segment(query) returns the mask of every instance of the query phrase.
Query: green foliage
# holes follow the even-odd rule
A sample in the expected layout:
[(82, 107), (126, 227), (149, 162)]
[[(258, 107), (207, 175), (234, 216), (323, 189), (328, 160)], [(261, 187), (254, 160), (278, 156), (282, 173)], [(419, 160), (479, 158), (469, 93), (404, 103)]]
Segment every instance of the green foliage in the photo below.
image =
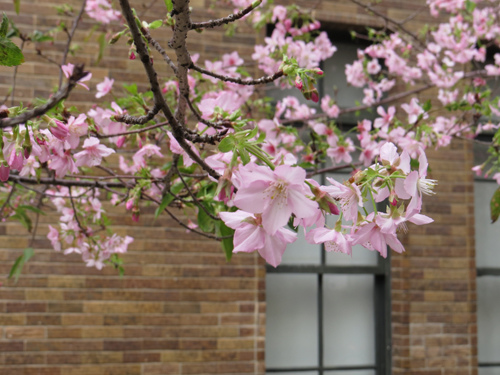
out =
[(216, 235), (220, 237), (229, 237), (227, 238), (223, 238), (221, 242), (222, 247), (227, 261), (230, 261), (232, 257), (232, 252), (234, 247), (233, 243), (234, 229), (227, 227), (223, 221), (215, 221), (215, 225)]
[(13, 0), (14, 3), (14, 7), (16, 14), (19, 14), (20, 10), (20, 0)]
[(34, 249), (30, 247), (25, 249), (24, 248), (23, 254), (17, 258), (9, 273), (8, 279), (9, 278), (10, 279), (14, 278), (15, 282), (17, 283), (19, 277), (22, 271), (24, 265), (34, 254)]
[(182, 182), (179, 182), (175, 184), (170, 188), (171, 193), (167, 192), (165, 194), (160, 205), (158, 207), (155, 212), (154, 218), (157, 219), (158, 217), (165, 209), (175, 198), (174, 194), (176, 195), (183, 189), (184, 185)]
[(495, 192), (490, 202), (490, 206), (491, 216), (492, 223), (495, 223), (500, 215), (500, 188), (498, 188)]
[(167, 9), (167, 10), (169, 13), (172, 12), (173, 8), (173, 5), (172, 0), (164, 0), (165, 5)]
[(7, 17), (4, 12), (0, 28), (0, 65), (5, 66), (16, 66), (22, 64), (24, 61), (24, 57), (22, 52), (20, 48), (10, 40), (7, 36), (9, 21)]
[(105, 33), (101, 33), (97, 39), (99, 47), (98, 52), (97, 61), (96, 59), (96, 64), (98, 64), (101, 60), (103, 56), (104, 50), (106, 46), (106, 44)]

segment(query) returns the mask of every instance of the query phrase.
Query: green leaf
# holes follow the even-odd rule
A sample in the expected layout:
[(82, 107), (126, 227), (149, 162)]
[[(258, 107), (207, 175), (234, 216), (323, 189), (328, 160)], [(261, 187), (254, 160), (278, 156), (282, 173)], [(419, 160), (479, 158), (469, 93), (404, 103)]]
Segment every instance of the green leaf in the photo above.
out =
[(17, 45), (16, 46), (13, 42), (6, 38), (0, 37), (0, 65), (5, 66), (16, 66), (22, 64), (24, 61), (24, 57), (22, 52)]
[(495, 192), (490, 202), (491, 217), (492, 223), (495, 223), (500, 215), (500, 186)]
[(52, 36), (44, 34), (44, 33), (37, 30), (35, 30), (31, 35), (30, 37), (33, 42), (38, 42), (53, 41), (54, 39)]
[(174, 199), (174, 196), (171, 194), (167, 192), (164, 196), (161, 203), (157, 208), (155, 212), (154, 219), (157, 219), (158, 217), (165, 209)]
[(226, 226), (223, 221), (215, 221), (216, 228), (216, 232), (217, 236), (222, 237), (231, 236), (230, 238), (226, 238), (221, 241), (221, 244), (227, 261), (229, 262), (232, 257), (232, 252), (234, 247), (233, 242), (234, 230)]
[(8, 279), (9, 278), (10, 279), (14, 277), (16, 284), (21, 273), (24, 265), (34, 254), (34, 249), (30, 247), (25, 249), (24, 248), (23, 254), (17, 258), (9, 273)]
[(101, 33), (97, 39), (99, 47), (98, 54), (96, 62), (96, 64), (100, 62), (103, 56), (104, 50), (107, 44), (106, 41), (105, 37), (105, 33)]
[(156, 29), (162, 26), (163, 23), (162, 20), (157, 20), (153, 21), (153, 22), (149, 24), (149, 29)]
[(123, 86), (129, 93), (133, 95), (137, 95), (138, 93), (137, 85), (135, 84), (128, 85), (124, 84)]
[[(206, 213), (204, 209), (200, 208), (199, 209), (197, 218), (198, 220), (198, 225), (201, 230), (205, 232), (210, 233), (214, 231), (215, 225), (215, 221)], [(202, 202), (201, 204), (209, 211), (210, 211)]]
[(3, 13), (2, 21), (0, 27), (0, 36), (1, 38), (5, 38), (7, 35), (9, 21), (5, 13)]
[(422, 108), (425, 112), (428, 112), (432, 107), (431, 100), (427, 100), (424, 104)]
[(28, 205), (20, 205), (18, 207), (24, 210), (29, 210), (35, 213), (43, 215), (46, 215), (46, 213), (42, 211), (42, 210), (37, 207), (32, 206)]
[(13, 0), (14, 4), (14, 6), (16, 14), (19, 14), (20, 10), (20, 0)]
[(9, 219), (12, 219), (17, 220), (30, 232), (31, 232), (32, 226), (32, 222), (30, 218), (27, 215), (24, 209), (18, 207), (15, 214), (10, 216)]
[(473, 1), (467, 0), (465, 3), (465, 7), (468, 13), (472, 13), (476, 7), (476, 5)]
[(250, 161), (250, 157), (248, 151), (244, 148), (243, 147), (238, 149), (238, 153), (244, 165), (248, 164)]
[(168, 12), (172, 12), (173, 8), (173, 5), (172, 0), (164, 0), (164, 2)]
[(223, 152), (223, 153), (227, 152), (232, 151), (235, 145), (235, 144), (234, 140), (232, 136), (227, 136), (219, 143), (218, 147), (219, 151)]
[[(157, 219), (158, 217), (165, 209), (175, 198), (175, 196), (168, 192), (167, 192), (163, 198), (161, 203), (156, 210), (155, 213), (154, 219)], [(175, 184), (170, 189), (173, 194), (177, 194), (181, 191), (184, 186), (183, 182), (179, 182)]]

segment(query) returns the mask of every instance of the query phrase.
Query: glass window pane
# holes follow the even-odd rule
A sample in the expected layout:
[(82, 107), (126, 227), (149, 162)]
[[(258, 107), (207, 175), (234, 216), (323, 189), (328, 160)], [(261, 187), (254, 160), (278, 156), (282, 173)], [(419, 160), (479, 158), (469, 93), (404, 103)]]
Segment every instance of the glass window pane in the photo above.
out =
[(266, 278), (266, 299), (267, 303), (266, 318), (266, 368), (283, 368), (313, 366), (318, 366), (318, 342), (317, 279), (317, 275), (287, 274), (268, 274)]
[(341, 371), (329, 371), (325, 372), (325, 375), (374, 375), (376, 374), (375, 370), (343, 370)]
[(478, 303), (478, 310), (477, 314), (478, 326), (478, 358), (479, 362), (492, 363), (500, 362), (500, 301), (499, 297), (500, 285), (500, 277), (490, 276), (482, 276), (477, 279)]
[(478, 371), (478, 375), (500, 375), (500, 366), (496, 367), (479, 367)]
[(297, 240), (293, 243), (288, 245), (282, 259), (282, 264), (298, 264), (319, 265), (321, 261), (321, 245), (309, 244), (305, 239), (303, 228), (300, 228), (298, 232), (298, 236)]
[[(345, 72), (345, 68), (346, 64), (352, 64), (357, 58), (357, 50), (364, 47), (348, 43), (334, 43), (338, 49), (336, 53), (329, 59), (325, 61), (323, 66), (325, 80), (324, 83), (324, 92), (336, 101), (339, 107), (347, 108), (355, 106), (357, 102), (361, 103), (364, 97), (363, 88), (353, 86), (347, 83)], [(338, 122), (356, 124), (359, 118), (375, 118), (374, 114), (367, 111), (362, 111), (359, 117), (354, 113), (349, 113), (341, 116)], [(342, 95), (335, 95), (340, 92)]]
[(476, 255), (477, 267), (500, 267), (500, 258), (498, 254), (500, 238), (500, 221), (493, 224), (491, 224), (489, 209), (491, 198), (498, 186), (495, 182), (485, 181), (476, 181), (474, 185), (475, 193), (475, 228), (476, 250)]
[(336, 366), (375, 365), (375, 333), (374, 310), (374, 277), (370, 275), (324, 275), (324, 358), (325, 366)]

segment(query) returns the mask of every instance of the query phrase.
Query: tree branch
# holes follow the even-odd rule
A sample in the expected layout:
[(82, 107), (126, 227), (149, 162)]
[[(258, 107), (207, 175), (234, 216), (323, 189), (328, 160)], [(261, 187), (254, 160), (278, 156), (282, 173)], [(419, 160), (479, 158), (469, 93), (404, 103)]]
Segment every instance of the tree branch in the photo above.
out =
[(142, 28), (141, 31), (150, 45), (152, 45), (162, 56), (165, 62), (170, 66), (174, 73), (175, 74), (177, 74), (177, 67), (174, 63), (169, 57), (166, 52), (158, 42), (154, 39), (153, 39), (148, 30)]
[(115, 121), (124, 123), (129, 124), (138, 124), (142, 125), (146, 123), (152, 119), (158, 114), (161, 109), (160, 105), (155, 105), (146, 115), (140, 116), (138, 117), (125, 114), (123, 115), (115, 115), (114, 117)]
[(284, 72), (281, 70), (277, 72), (270, 76), (266, 76), (256, 79), (247, 79), (235, 78), (227, 76), (220, 75), (216, 73), (212, 72), (200, 67), (193, 64), (190, 68), (199, 72), (203, 74), (208, 75), (223, 81), (236, 83), (242, 85), (257, 85), (269, 83), (274, 81), (284, 76)]
[(191, 23), (191, 29), (199, 29), (212, 28), (226, 24), (228, 24), (242, 18), (256, 8), (262, 3), (262, 0), (255, 0), (251, 5), (244, 9), (236, 13), (230, 15), (226, 17), (218, 19), (205, 22), (195, 23)]
[(45, 104), (37, 107), (32, 110), (27, 111), (15, 117), (2, 119), (0, 121), (0, 128), (5, 128), (24, 123), (33, 118), (40, 116), (44, 114), (54, 107), (61, 101), (67, 98), (79, 80), (86, 76), (89, 73), (83, 70), (83, 65), (76, 65), (74, 69), (73, 74), (69, 77), (67, 85), (66, 85), (52, 96)]
[[(67, 55), (68, 55), (71, 43), (77, 28), (79, 22), (84, 12), (87, 0), (83, 0), (81, 8), (73, 23), (71, 31), (68, 34), (68, 38), (62, 58), (60, 66), (61, 67), (66, 64)], [(60, 68), (59, 75), (59, 83), (58, 88), (60, 89), (62, 85), (63, 72)]]

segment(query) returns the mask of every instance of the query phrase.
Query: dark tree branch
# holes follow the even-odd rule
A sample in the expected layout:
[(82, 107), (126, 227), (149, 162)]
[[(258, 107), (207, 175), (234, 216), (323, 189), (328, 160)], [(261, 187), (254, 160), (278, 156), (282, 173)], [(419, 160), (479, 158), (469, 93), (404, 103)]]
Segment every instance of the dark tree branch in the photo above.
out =
[[(191, 228), (187, 225), (178, 219), (172, 212), (167, 209), (169, 208), (165, 208), (164, 211), (175, 221), (181, 226), (188, 230), (192, 232), (211, 239), (219, 240), (219, 241), (225, 238), (230, 238), (228, 237), (220, 237), (210, 234), (198, 231), (198, 230)], [(144, 194), (141, 194), (149, 200), (159, 205), (161, 204), (161, 202), (143, 193)]]
[(318, 169), (307, 173), (307, 178), (311, 178), (316, 175), (321, 174), (332, 172), (333, 172), (347, 168), (352, 167), (350, 168), (355, 169), (353, 168), (359, 166), (363, 163), (358, 162), (358, 163), (345, 164), (343, 165), (329, 167), (321, 169)]
[(251, 5), (244, 9), (236, 13), (230, 15), (226, 17), (218, 19), (205, 22), (195, 23), (191, 23), (191, 29), (197, 29), (212, 28), (226, 24), (232, 23), (233, 22), (244, 17), (244, 16), (248, 14), (256, 8), (262, 3), (262, 0), (255, 0)]
[(203, 74), (208, 75), (223, 81), (235, 83), (242, 85), (257, 85), (269, 83), (274, 81), (284, 76), (284, 72), (281, 70), (277, 72), (270, 76), (266, 76), (256, 79), (247, 79), (235, 78), (214, 73), (193, 64), (190, 68), (199, 72)]
[(106, 138), (110, 138), (120, 136), (124, 136), (134, 134), (142, 133), (151, 130), (163, 127), (163, 126), (168, 125), (168, 122), (164, 122), (146, 127), (139, 129), (120, 133), (105, 135), (103, 135), (95, 133), (96, 137), (101, 139)]
[(38, 179), (36, 178), (24, 177), (17, 175), (9, 175), (9, 181), (18, 182), (31, 185), (56, 185), (68, 187), (74, 186), (96, 188), (129, 188), (132, 186), (119, 182), (107, 182), (97, 181), (79, 180), (60, 179), (47, 177)]
[(143, 29), (142, 27), (141, 31), (147, 40), (149, 44), (153, 46), (162, 56), (165, 62), (170, 66), (174, 73), (175, 74), (177, 74), (177, 67), (174, 63), (169, 57), (166, 52), (158, 42), (154, 39), (153, 39), (148, 30)]
[[(407, 35), (411, 37), (417, 44), (417, 48), (424, 51), (425, 47), (422, 44), (421, 40), (413, 33), (409, 30), (403, 26), (404, 22), (398, 22), (373, 8), (373, 7), (358, 0), (350, 0), (359, 6), (381, 18), (390, 24), (394, 25)], [(395, 29), (391, 31), (396, 31)]]
[[(172, 128), (173, 134), (180, 145), (191, 158), (214, 178), (217, 179), (221, 176), (200, 157), (194, 153), (190, 146), (184, 138), (184, 128), (179, 120), (177, 112), (175, 118), (164, 98), (159, 85), (156, 72), (152, 65), (151, 59), (149, 55), (145, 44), (137, 24), (128, 0), (120, 0), (123, 15), (127, 21), (139, 56), (147, 74), (154, 97), (155, 105), (159, 105)], [(180, 37), (174, 33), (174, 38), (169, 45), (175, 40), (174, 46), (181, 45), (176, 50), (186, 48), (185, 43), (185, 38)], [(179, 1), (177, 3), (187, 4), (187, 0)], [(186, 77), (186, 85), (187, 83), (187, 68), (184, 68)], [(191, 62), (188, 54), (189, 61), (185, 67), (189, 66)], [(188, 6), (183, 12), (189, 12)], [(179, 84), (182, 87), (181, 81)]]
[(138, 124), (142, 125), (146, 123), (152, 119), (158, 114), (161, 109), (160, 105), (155, 105), (146, 115), (140, 116), (138, 117), (125, 114), (123, 115), (116, 115), (114, 116), (114, 120), (118, 122), (122, 122), (128, 124)]

